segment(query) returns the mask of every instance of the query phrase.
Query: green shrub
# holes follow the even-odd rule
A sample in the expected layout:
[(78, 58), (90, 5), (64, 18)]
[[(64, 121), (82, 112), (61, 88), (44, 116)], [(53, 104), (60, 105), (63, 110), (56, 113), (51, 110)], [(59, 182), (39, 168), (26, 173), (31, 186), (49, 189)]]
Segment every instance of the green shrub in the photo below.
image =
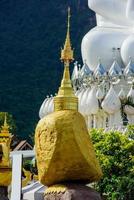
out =
[(108, 200), (132, 200), (134, 196), (134, 126), (132, 125), (128, 127), (128, 129), (126, 133), (122, 133), (118, 131), (112, 131), (106, 132), (102, 129), (97, 130), (93, 129), (89, 132), (93, 142), (95, 148), (96, 154), (100, 162), (103, 172), (103, 177), (99, 182), (95, 184), (95, 188), (102, 194), (106, 194)]

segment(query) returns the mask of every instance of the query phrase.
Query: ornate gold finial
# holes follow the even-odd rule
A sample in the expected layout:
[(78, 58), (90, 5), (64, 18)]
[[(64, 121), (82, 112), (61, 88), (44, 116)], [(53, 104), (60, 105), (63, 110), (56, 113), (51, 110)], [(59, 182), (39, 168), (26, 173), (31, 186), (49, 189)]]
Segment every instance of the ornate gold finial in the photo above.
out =
[(68, 18), (67, 29), (67, 33), (65, 42), (64, 47), (61, 51), (61, 60), (64, 62), (70, 62), (74, 60), (72, 47), (71, 47), (70, 32), (70, 18), (71, 16), (70, 11), (70, 7), (68, 7)]
[(3, 136), (9, 136), (10, 135), (9, 130), (9, 125), (7, 123), (7, 114), (5, 112), (4, 123), (2, 127), (0, 135)]
[(5, 113), (4, 123), (4, 127), (6, 128), (10, 128), (9, 127), (7, 123), (7, 114)]
[(70, 34), (70, 8), (68, 8), (68, 19), (67, 34), (65, 42), (64, 49), (61, 50), (61, 59), (64, 63), (64, 69), (63, 78), (61, 82), (61, 86), (60, 86), (58, 94), (54, 99), (54, 109), (55, 111), (64, 110), (78, 110), (78, 99), (75, 95), (72, 87), (70, 77), (69, 66), (70, 62), (74, 59), (73, 56), (73, 51), (71, 47)]

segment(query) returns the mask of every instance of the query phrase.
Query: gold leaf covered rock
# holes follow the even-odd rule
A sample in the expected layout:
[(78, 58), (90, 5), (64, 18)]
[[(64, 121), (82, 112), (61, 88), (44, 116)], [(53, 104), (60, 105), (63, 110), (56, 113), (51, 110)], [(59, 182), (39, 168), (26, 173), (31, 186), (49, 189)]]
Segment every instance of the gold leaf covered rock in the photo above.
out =
[(81, 182), (88, 183), (99, 180), (102, 174), (99, 164), (96, 158), (92, 143), (89, 136), (85, 121), (82, 115), (76, 111), (70, 110), (64, 110), (62, 111), (58, 111), (51, 114), (39, 121), (36, 130), (35, 139), (35, 143), (37, 160), (37, 164), (39, 171), (39, 179), (42, 184), (50, 186), (51, 185), (63, 182), (73, 181), (77, 181)]

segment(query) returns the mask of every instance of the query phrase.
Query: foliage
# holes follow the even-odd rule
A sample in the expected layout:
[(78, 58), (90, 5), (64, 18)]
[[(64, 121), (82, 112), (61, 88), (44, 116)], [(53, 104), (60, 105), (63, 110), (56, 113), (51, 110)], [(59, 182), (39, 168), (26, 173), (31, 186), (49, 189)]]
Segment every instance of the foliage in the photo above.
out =
[(128, 135), (128, 137), (134, 140), (134, 125), (129, 125), (127, 128), (128, 130), (126, 134)]
[(23, 168), (28, 171), (29, 171), (33, 174), (36, 174), (37, 176), (38, 173), (36, 160), (34, 157), (32, 160), (27, 160), (26, 158), (23, 162)]
[(95, 186), (101, 194), (106, 194), (108, 200), (131, 200), (134, 195), (134, 140), (132, 139), (134, 136), (134, 126), (132, 125), (128, 127), (128, 131), (124, 134), (117, 131), (110, 131), (105, 133), (102, 129), (98, 130), (94, 129), (90, 131), (90, 134), (92, 138), (96, 152), (96, 154), (100, 162), (103, 172), (103, 177), (98, 184), (95, 184)]
[(125, 105), (129, 105), (133, 107), (134, 107), (133, 97), (132, 99), (132, 97), (128, 97), (127, 101), (126, 101)]
[(23, 168), (28, 171), (30, 171), (31, 165), (31, 160), (29, 159), (24, 159), (23, 162)]

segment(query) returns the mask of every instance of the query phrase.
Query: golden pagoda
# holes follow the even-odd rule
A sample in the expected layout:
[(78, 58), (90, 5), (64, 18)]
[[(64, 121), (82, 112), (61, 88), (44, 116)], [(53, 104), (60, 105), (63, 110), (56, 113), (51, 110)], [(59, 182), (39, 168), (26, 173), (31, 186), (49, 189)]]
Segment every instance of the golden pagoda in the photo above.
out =
[(37, 125), (35, 135), (35, 146), (39, 179), (41, 183), (45, 185), (50, 186), (48, 192), (61, 191), (65, 189), (65, 186), (61, 187), (58, 185), (58, 188), (52, 185), (70, 182), (83, 183), (90, 183), (98, 180), (102, 177), (102, 172), (98, 162), (96, 158), (95, 153), (92, 142), (88, 133), (87, 127), (84, 118), (78, 111), (78, 99), (75, 95), (71, 83), (69, 69), (70, 62), (73, 60), (73, 51), (71, 47), (70, 34), (70, 9), (68, 9), (68, 19), (67, 34), (64, 47), (61, 51), (61, 59), (64, 63), (64, 69), (63, 78), (59, 89), (58, 94), (54, 99), (54, 112), (48, 115), (41, 119)]
[(1, 130), (0, 135), (0, 186), (8, 186), (10, 184), (11, 180), (11, 173), (10, 156), (10, 149), (11, 141), (12, 137), (9, 131), (9, 125), (7, 123), (7, 116), (5, 112), (5, 116), (4, 123)]

